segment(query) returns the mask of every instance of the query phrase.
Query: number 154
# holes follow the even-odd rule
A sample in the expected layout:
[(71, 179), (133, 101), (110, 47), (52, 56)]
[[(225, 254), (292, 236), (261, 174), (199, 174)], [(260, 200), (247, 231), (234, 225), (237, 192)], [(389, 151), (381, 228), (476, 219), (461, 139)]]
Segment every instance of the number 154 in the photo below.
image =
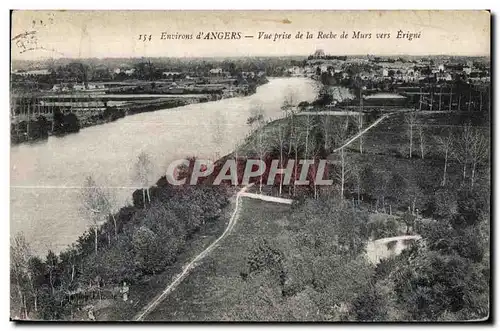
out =
[(145, 34), (140, 34), (139, 36), (139, 40), (142, 41), (151, 41), (152, 36), (150, 33), (149, 35)]

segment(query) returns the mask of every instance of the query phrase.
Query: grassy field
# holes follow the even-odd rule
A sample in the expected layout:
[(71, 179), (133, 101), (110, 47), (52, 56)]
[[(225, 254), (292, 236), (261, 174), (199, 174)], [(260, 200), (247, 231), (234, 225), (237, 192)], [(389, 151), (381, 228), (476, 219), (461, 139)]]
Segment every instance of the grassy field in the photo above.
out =
[[(432, 158), (441, 157), (438, 151), (438, 144), (436, 137), (448, 135), (448, 129), (453, 133), (457, 133), (463, 124), (469, 123), (484, 130), (489, 130), (488, 121), (484, 119), (482, 114), (469, 114), (470, 116), (460, 114), (434, 113), (436, 114), (425, 113), (417, 115), (417, 124), (414, 129), (413, 136), (413, 149), (414, 157), (420, 157), (418, 126), (422, 125), (424, 129), (425, 146), (426, 146), (424, 155)], [(363, 137), (363, 147), (365, 153), (398, 156), (407, 155), (409, 148), (409, 134), (405, 120), (405, 113), (400, 113), (391, 116), (387, 119), (383, 121), (376, 127), (366, 133)], [(359, 150), (358, 143), (353, 142), (351, 149), (357, 151)]]
[[(307, 299), (300, 299), (302, 295), (308, 296), (305, 291), (287, 301), (274, 302), (281, 294), (274, 293), (273, 286), (261, 287), (257, 296), (245, 282), (241, 273), (247, 267), (249, 254), (259, 241), (265, 240), (278, 242), (281, 248), (290, 247), (293, 235), (289, 222), (293, 219), (289, 206), (269, 203), (243, 198), (240, 217), (231, 234), (221, 242), (219, 246), (196, 267), (191, 273), (146, 319), (150, 321), (206, 321), (237, 320), (240, 316), (233, 313), (235, 307), (244, 306), (248, 314), (259, 320), (260, 315), (265, 320), (267, 316), (281, 318), (284, 305), (293, 304), (297, 299), (298, 315), (288, 315), (282, 318), (289, 321), (295, 318), (306, 320), (312, 316), (297, 317), (302, 313), (311, 311), (307, 306)], [(462, 122), (459, 116), (450, 116), (443, 114), (422, 115), (421, 122), (425, 125), (429, 152), (423, 159), (419, 157), (419, 139), (415, 138), (415, 155), (411, 160), (402, 153), (408, 146), (403, 114), (397, 114), (364, 135), (364, 154), (358, 154), (356, 141), (348, 153), (349, 162), (362, 168), (366, 166), (379, 173), (385, 173), (392, 178), (396, 174), (416, 184), (421, 191), (418, 203), (419, 208), (424, 208), (427, 204), (426, 199), (431, 198), (438, 188), (442, 177), (443, 161), (436, 151), (436, 137), (443, 133), (442, 128), (458, 130)], [(406, 228), (397, 217), (384, 214), (371, 214), (369, 223), (386, 223), (393, 220), (394, 226), (380, 236), (391, 236), (405, 233)], [(452, 188), (461, 184), (461, 170), (458, 164), (451, 162), (448, 168), (448, 180)], [(396, 195), (392, 200), (396, 201), (397, 196), (407, 194), (399, 192), (390, 192), (386, 196), (388, 203), (394, 203), (392, 212), (404, 211), (408, 202), (391, 202), (390, 195)], [(306, 261), (298, 259), (297, 268), (305, 268)], [(270, 306), (283, 308), (270, 313), (266, 311)], [(161, 284), (167, 284), (170, 280), (166, 274), (166, 279), (161, 279)], [(271, 139), (271, 131), (267, 131), (265, 136)], [(350, 278), (337, 275), (338, 279)], [(274, 304), (269, 304), (266, 300), (271, 300)]]
[(239, 273), (245, 268), (247, 255), (256, 240), (282, 238), (286, 241), (286, 227), (287, 223), (286, 216), (289, 212), (289, 206), (281, 205), (243, 198), (240, 217), (232, 232), (179, 286), (172, 294), (168, 296), (145, 320), (182, 321), (211, 321), (228, 319), (226, 313), (233, 305), (237, 304), (236, 300), (240, 291), (245, 285)]
[[(458, 137), (463, 124), (470, 121), (474, 127), (484, 131), (488, 137), (490, 133), (488, 124), (474, 116), (465, 118), (460, 114), (442, 114), (420, 114), (417, 118), (419, 123), (424, 129), (424, 158), (422, 158), (420, 148), (420, 138), (416, 127), (413, 133), (413, 157), (409, 159), (409, 137), (404, 114), (396, 114), (383, 121), (363, 136), (363, 154), (359, 154), (359, 142), (355, 141), (348, 149), (348, 162), (362, 169), (370, 168), (378, 174), (385, 173), (391, 177), (396, 174), (411, 182), (415, 183), (421, 191), (420, 207), (424, 208), (428, 201), (440, 187), (443, 176), (444, 164), (444, 154), (440, 148), (438, 138), (448, 135), (450, 131)], [(463, 168), (454, 158), (451, 152), (448, 159), (447, 174), (447, 186), (457, 190), (463, 182), (462, 177)], [(478, 181), (489, 181), (487, 162), (478, 168)]]
[[(130, 285), (129, 300), (126, 302), (122, 301), (120, 297), (99, 310), (99, 304), (96, 304), (95, 313), (97, 320), (132, 320), (135, 315), (147, 304), (164, 290), (171, 282), (174, 277), (182, 270), (183, 266), (196, 256), (212, 243), (215, 239), (221, 235), (225, 229), (235, 206), (234, 198), (224, 211), (224, 215), (218, 222), (206, 223), (194, 236), (184, 251), (178, 257), (176, 262), (170, 266), (162, 273), (145, 278), (141, 283)], [(86, 315), (82, 317), (86, 320)]]

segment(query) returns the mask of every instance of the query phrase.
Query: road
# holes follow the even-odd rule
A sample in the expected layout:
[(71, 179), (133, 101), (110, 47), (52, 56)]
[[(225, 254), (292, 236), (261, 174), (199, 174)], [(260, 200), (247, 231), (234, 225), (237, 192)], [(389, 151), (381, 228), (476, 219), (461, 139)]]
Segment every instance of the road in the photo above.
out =
[(240, 206), (241, 197), (252, 184), (244, 187), (237, 192), (236, 197), (235, 208), (224, 232), (210, 245), (187, 264), (183, 269), (165, 289), (161, 294), (149, 302), (133, 319), (135, 321), (141, 321), (163, 301), (185, 278), (194, 267), (196, 267), (196, 263), (202, 259), (212, 251), (220, 241), (228, 235), (234, 227), (238, 219)]

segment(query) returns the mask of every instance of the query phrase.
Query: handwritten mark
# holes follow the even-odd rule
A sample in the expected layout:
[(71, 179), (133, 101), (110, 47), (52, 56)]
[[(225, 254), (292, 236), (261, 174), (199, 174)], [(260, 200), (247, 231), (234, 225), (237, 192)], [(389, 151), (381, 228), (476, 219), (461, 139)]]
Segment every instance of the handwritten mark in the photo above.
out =
[(37, 28), (46, 28), (54, 23), (53, 14), (49, 14), (46, 19), (32, 19), (31, 26), (31, 30), (21, 33), (13, 37), (10, 41), (14, 42), (19, 51), (20, 54), (30, 51), (40, 50), (52, 52), (62, 55), (64, 54), (53, 49), (47, 48), (39, 45), (39, 41), (37, 37)]
[(29, 51), (35, 51), (39, 50), (43, 51), (52, 52), (58, 54), (62, 56), (64, 56), (64, 53), (58, 51), (52, 48), (48, 48), (41, 46), (39, 47), (35, 47), (27, 48), (19, 52), (21, 54), (22, 54)]

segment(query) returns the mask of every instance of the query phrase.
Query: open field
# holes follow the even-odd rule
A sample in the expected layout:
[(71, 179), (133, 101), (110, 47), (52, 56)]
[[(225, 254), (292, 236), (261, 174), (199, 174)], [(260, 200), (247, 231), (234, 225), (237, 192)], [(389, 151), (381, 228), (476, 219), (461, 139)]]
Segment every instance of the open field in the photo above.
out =
[(257, 240), (271, 240), (275, 238), (287, 239), (286, 230), (287, 221), (286, 216), (289, 212), (290, 206), (243, 198), (240, 217), (231, 234), (197, 267), (196, 271), (189, 275), (179, 287), (158, 306), (145, 320), (198, 321), (223, 320), (227, 319), (225, 314), (234, 305), (238, 303), (236, 299), (244, 286), (244, 282), (240, 274), (245, 268), (249, 251)]
[[(413, 133), (415, 156), (420, 157), (418, 127), (421, 126), (424, 128), (426, 151), (429, 157), (439, 158), (437, 137), (443, 137), (447, 135), (449, 130), (453, 133), (457, 133), (464, 124), (470, 123), (475, 127), (481, 128), (485, 133), (489, 133), (489, 121), (483, 114), (451, 113), (417, 113), (415, 129)], [(397, 156), (408, 154), (409, 134), (404, 113), (396, 113), (384, 121), (373, 130), (368, 131), (363, 139), (365, 148), (364, 152), (371, 154), (381, 154)], [(353, 148), (356, 148), (357, 143), (353, 143)]]
[[(217, 237), (221, 235), (225, 228), (232, 212), (234, 208), (234, 200), (224, 209), (224, 216), (217, 222), (206, 223), (193, 237), (185, 249), (178, 257), (176, 261), (173, 265), (167, 267), (166, 270), (158, 274), (146, 277), (139, 283), (130, 285), (129, 302), (123, 302), (120, 297), (113, 301), (111, 306), (95, 310), (96, 320), (132, 320), (135, 315), (153, 298), (163, 291), (164, 289), (181, 270), (186, 263), (201, 252), (214, 241)], [(86, 315), (81, 317), (86, 319)]]

